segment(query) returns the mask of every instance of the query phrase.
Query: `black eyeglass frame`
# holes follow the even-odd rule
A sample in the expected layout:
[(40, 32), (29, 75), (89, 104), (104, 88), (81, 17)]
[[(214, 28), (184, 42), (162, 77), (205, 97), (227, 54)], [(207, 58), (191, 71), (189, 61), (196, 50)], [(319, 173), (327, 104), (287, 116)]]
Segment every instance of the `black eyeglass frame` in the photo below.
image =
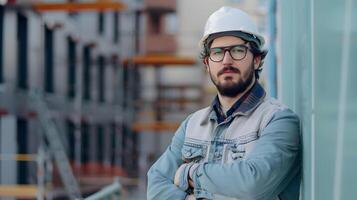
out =
[[(216, 47), (208, 49), (208, 56), (211, 61), (216, 62), (222, 62), (225, 56), (227, 50), (233, 60), (237, 61), (242, 60), (246, 57), (248, 50), (252, 52), (253, 53), (252, 49), (249, 47), (243, 44), (237, 44), (239, 45), (234, 45), (222, 47)], [(238, 47), (236, 46), (242, 47), (245, 51), (244, 55), (243, 57), (238, 59), (233, 57), (231, 51), (234, 47)], [(221, 49), (223, 51), (223, 55), (221, 59), (219, 60), (215, 60), (211, 58), (211, 53), (212, 49)]]

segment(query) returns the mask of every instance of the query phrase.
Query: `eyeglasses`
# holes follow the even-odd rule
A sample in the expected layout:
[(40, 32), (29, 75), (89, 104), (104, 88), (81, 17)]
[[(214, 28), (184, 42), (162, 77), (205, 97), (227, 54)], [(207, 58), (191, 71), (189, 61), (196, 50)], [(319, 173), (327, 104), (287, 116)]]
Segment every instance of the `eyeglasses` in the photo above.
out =
[(245, 58), (247, 53), (247, 50), (251, 50), (250, 48), (244, 45), (231, 45), (233, 46), (221, 47), (216, 47), (209, 49), (209, 57), (211, 61), (216, 62), (221, 62), (224, 58), (226, 51), (228, 51), (233, 60), (241, 60)]

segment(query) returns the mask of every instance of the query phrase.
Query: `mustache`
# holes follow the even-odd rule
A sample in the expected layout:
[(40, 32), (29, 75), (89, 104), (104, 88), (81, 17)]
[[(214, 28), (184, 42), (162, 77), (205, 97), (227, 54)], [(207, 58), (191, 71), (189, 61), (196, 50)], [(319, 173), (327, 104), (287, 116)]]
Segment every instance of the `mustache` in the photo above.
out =
[(219, 76), (223, 74), (226, 70), (232, 71), (236, 73), (240, 73), (240, 70), (239, 69), (232, 66), (227, 66), (229, 67), (225, 67), (217, 73), (217, 76)]

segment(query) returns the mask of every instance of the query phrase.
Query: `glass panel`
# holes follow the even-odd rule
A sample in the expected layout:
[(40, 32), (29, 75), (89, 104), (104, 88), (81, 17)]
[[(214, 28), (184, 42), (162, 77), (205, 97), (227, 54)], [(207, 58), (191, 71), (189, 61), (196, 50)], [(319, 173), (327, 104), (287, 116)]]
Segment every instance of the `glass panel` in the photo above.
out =
[(303, 199), (355, 199), (355, 190), (357, 186), (357, 174), (355, 170), (357, 166), (357, 157), (355, 151), (355, 145), (357, 141), (355, 126), (357, 119), (357, 90), (353, 87), (357, 86), (357, 80), (353, 77), (357, 72), (357, 68), (353, 66), (352, 61), (357, 51), (357, 25), (353, 20), (357, 18), (357, 3), (351, 0), (333, 1), (316, 0), (312, 2), (304, 1), (294, 2), (280, 1), (281, 21), (281, 70), (280, 95), (284, 101), (297, 111), (302, 119), (304, 147), (304, 160)]
[[(356, 14), (351, 11), (356, 9), (356, 2), (348, 1), (333, 1), (326, 4), (326, 1), (318, 0), (315, 4), (315, 10), (316, 38), (315, 42), (316, 50), (316, 92), (315, 96), (316, 100), (316, 178), (316, 199), (332, 199), (333, 196), (339, 199), (354, 199), (352, 192), (356, 189), (357, 176), (353, 169), (357, 168), (356, 158), (351, 163), (353, 148), (355, 146), (351, 141), (356, 141), (356, 135), (353, 133), (352, 124), (356, 119), (356, 101), (351, 101), (356, 95), (356, 90), (352, 88), (357, 82), (351, 78), (350, 72), (356, 71), (352, 66), (352, 52), (356, 51), (356, 37), (351, 37), (356, 34), (356, 24), (352, 25), (352, 20), (357, 18)], [(339, 146), (338, 140), (342, 141)]]
[(303, 151), (304, 156), (303, 159), (303, 188), (302, 199), (312, 199), (311, 196), (313, 180), (312, 161), (313, 157), (312, 153), (313, 147), (312, 140), (313, 134), (311, 131), (313, 115), (312, 114), (312, 77), (312, 54), (311, 41), (312, 37), (311, 22), (311, 10), (309, 1), (278, 1), (278, 12), (280, 16), (278, 20), (278, 36), (277, 53), (278, 69), (280, 73), (278, 83), (278, 97), (298, 114), (302, 123)]

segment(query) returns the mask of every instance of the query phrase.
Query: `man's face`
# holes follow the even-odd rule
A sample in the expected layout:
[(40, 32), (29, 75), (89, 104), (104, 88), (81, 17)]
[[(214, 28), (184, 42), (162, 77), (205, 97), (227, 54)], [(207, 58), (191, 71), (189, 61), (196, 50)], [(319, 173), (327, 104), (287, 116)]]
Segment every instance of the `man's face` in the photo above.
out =
[[(217, 88), (219, 93), (223, 96), (234, 97), (243, 92), (248, 88), (255, 79), (254, 72), (254, 66), (258, 66), (260, 62), (260, 57), (254, 57), (251, 51), (247, 48), (247, 52), (244, 58), (240, 60), (234, 60), (227, 49), (224, 53), (223, 61), (218, 62), (214, 62), (208, 57), (204, 60), (208, 71), (210, 75), (212, 81)], [(212, 43), (210, 49), (220, 47), (229, 47), (235, 45), (244, 45), (248, 47), (248, 43), (241, 39), (237, 37), (231, 36), (225, 36), (214, 39)]]

